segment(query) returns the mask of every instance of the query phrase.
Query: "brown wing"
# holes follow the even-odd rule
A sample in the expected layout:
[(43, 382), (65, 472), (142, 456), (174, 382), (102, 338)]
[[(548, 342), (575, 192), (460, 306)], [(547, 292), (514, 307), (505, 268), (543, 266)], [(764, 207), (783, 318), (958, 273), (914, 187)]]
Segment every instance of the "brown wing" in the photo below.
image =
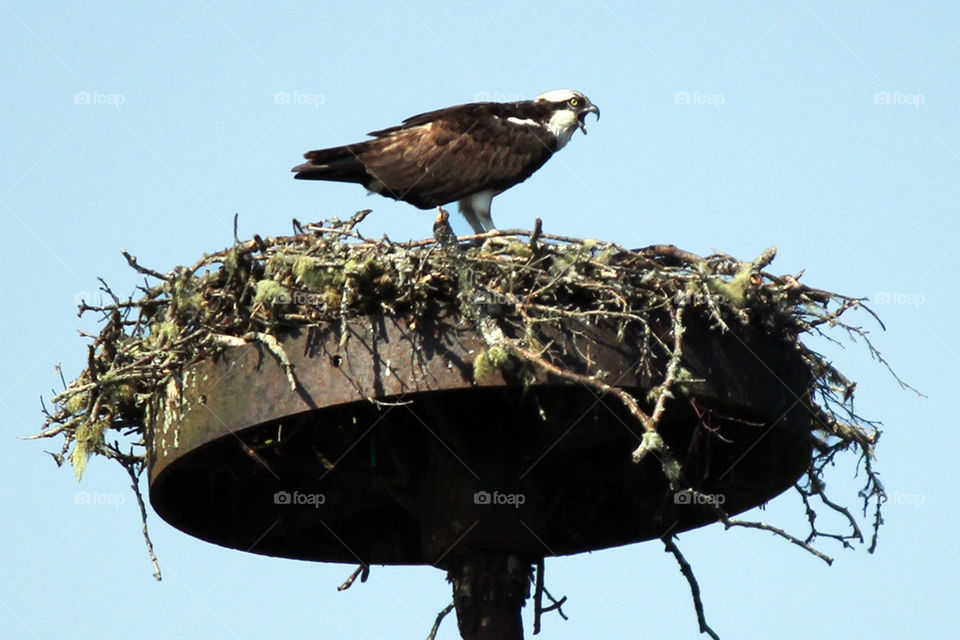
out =
[(478, 192), (491, 189), (500, 192), (526, 179), (550, 158), (554, 150), (552, 138), (542, 127), (511, 122), (488, 112), (482, 116), (475, 109), (458, 113), (425, 114), (409, 120), (404, 125), (374, 133), (380, 137), (366, 143), (367, 147), (359, 156), (367, 171), (375, 179), (367, 187), (388, 196), (403, 200), (421, 208), (429, 208), (449, 203)]

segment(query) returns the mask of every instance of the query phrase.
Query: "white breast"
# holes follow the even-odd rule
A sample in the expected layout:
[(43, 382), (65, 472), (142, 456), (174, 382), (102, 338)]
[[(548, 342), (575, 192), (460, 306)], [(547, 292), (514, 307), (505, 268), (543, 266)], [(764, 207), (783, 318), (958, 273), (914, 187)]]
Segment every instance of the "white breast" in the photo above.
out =
[(578, 128), (579, 124), (576, 115), (571, 111), (566, 109), (562, 109), (555, 112), (547, 123), (547, 128), (557, 137), (557, 150), (566, 145), (573, 133)]

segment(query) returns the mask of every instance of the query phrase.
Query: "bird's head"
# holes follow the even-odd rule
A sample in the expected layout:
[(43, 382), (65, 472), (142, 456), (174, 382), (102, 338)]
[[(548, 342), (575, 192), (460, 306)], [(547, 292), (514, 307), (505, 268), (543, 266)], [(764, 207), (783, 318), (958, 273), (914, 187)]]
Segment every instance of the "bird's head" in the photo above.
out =
[(592, 113), (599, 119), (600, 112), (597, 106), (592, 103), (588, 97), (579, 92), (567, 89), (559, 89), (545, 92), (536, 97), (536, 102), (548, 102), (554, 109), (554, 113), (551, 119), (551, 126), (560, 129), (569, 129), (571, 134), (573, 128), (577, 126), (585, 135), (587, 132), (585, 121), (586, 115)]

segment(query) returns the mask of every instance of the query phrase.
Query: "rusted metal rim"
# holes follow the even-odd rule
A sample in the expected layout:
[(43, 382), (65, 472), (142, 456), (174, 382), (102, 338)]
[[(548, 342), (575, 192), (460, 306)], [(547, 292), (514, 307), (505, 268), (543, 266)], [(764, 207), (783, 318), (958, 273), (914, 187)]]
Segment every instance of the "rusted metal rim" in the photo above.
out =
[[(177, 384), (171, 384), (165, 404), (149, 431), (150, 498), (163, 519), (191, 535), (225, 546), (268, 555), (323, 561), (449, 566), (451, 560), (480, 550), (501, 549), (529, 558), (568, 554), (632, 543), (699, 526), (716, 520), (705, 498), (671, 493), (655, 455), (635, 465), (629, 455), (639, 442), (640, 428), (614, 398), (600, 396), (583, 385), (539, 374), (531, 383), (521, 371), (499, 371), (474, 383), (472, 360), (486, 347), (478, 335), (456, 317), (411, 318), (373, 316), (350, 321), (344, 341), (339, 326), (287, 333), (279, 339), (294, 368), (299, 387), (294, 393), (278, 358), (260, 343), (239, 347), (191, 367)], [(685, 334), (684, 381), (658, 429), (683, 464), (684, 478), (732, 514), (763, 503), (793, 484), (810, 460), (809, 373), (793, 346), (755, 330), (720, 333), (701, 322), (690, 322)], [(554, 336), (570, 355), (565, 365), (584, 374), (603, 370), (609, 383), (634, 391), (641, 400), (660, 379), (666, 362), (661, 357), (641, 366), (641, 335), (618, 336), (615, 326), (577, 326)], [(666, 333), (664, 322), (651, 318), (651, 329)]]

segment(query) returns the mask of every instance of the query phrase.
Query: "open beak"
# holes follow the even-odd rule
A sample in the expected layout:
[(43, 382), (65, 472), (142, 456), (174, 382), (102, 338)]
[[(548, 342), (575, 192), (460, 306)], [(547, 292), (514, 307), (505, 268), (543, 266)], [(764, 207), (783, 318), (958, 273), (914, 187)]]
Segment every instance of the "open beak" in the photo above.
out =
[(587, 134), (587, 129), (585, 123), (586, 114), (591, 113), (596, 115), (598, 120), (600, 116), (600, 111), (596, 105), (591, 104), (582, 110), (578, 115), (579, 129), (585, 134)]

